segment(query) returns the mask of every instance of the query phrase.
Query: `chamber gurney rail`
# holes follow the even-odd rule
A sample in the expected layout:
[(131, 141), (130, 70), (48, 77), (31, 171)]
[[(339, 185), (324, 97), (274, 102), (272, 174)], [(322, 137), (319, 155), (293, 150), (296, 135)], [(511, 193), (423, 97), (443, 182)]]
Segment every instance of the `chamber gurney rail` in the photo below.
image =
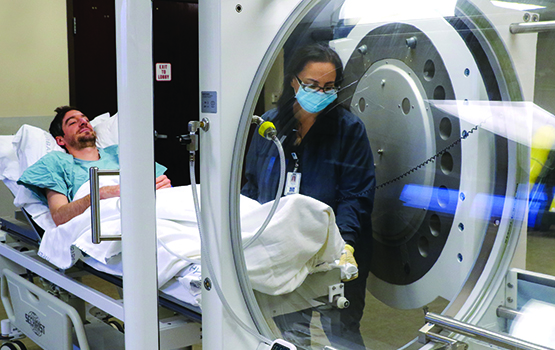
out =
[(555, 21), (540, 21), (536, 22), (512, 23), (509, 28), (511, 34), (532, 33), (542, 32), (547, 31), (551, 31), (555, 30)]
[(473, 325), (459, 321), (449, 317), (443, 316), (428, 312), (425, 316), (426, 325), (420, 329), (420, 333), (419, 342), (424, 344), (430, 341), (447, 343), (455, 349), (468, 349), (466, 344), (438, 334), (442, 330), (453, 332), (495, 345), (503, 347), (511, 347), (511, 349), (528, 350), (551, 350), (542, 346), (533, 344), (513, 337), (508, 335), (495, 332)]

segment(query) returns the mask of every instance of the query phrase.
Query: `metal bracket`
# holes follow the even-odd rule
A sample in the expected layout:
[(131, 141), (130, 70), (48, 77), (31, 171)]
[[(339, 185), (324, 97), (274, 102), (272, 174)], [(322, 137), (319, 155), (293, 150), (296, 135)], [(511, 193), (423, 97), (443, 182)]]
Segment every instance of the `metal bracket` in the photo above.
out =
[(517, 307), (518, 274), (515, 269), (511, 269), (506, 273), (505, 284), (505, 299), (504, 306), (511, 309), (516, 309)]
[(328, 286), (328, 302), (334, 306), (340, 309), (348, 308), (350, 304), (349, 300), (344, 296), (344, 284), (342, 283), (332, 285)]
[(342, 283), (332, 285), (328, 286), (328, 292), (329, 290), (328, 297), (328, 301), (329, 303), (333, 303), (333, 299), (337, 296), (344, 297), (344, 284)]
[(188, 125), (189, 131), (191, 133), (195, 133), (197, 132), (199, 128), (206, 132), (209, 130), (210, 124), (209, 119), (205, 117), (200, 121), (190, 121)]
[(185, 135), (181, 135), (177, 137), (179, 142), (183, 145), (187, 145), (187, 150), (191, 152), (196, 152), (198, 149), (198, 135), (195, 133), (200, 129), (206, 132), (209, 130), (210, 124), (209, 119), (205, 117), (200, 121), (190, 121), (188, 124), (189, 134)]
[(438, 344), (444, 344), (440, 347), (434, 349), (439, 350), (468, 350), (468, 344), (450, 338), (439, 334), (443, 329), (435, 324), (427, 323), (419, 330), (420, 334), (419, 333), (418, 339), (419, 343), (424, 344), (431, 342)]

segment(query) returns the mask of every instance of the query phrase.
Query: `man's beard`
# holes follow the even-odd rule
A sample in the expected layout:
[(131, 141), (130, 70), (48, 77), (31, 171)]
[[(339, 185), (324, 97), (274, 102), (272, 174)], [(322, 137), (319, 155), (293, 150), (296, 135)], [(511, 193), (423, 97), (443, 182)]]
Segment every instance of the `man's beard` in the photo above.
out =
[(91, 131), (90, 133), (82, 135), (77, 136), (76, 138), (72, 140), (71, 145), (73, 147), (80, 150), (90, 147), (94, 147), (96, 144), (96, 139), (97, 139), (95, 131)]

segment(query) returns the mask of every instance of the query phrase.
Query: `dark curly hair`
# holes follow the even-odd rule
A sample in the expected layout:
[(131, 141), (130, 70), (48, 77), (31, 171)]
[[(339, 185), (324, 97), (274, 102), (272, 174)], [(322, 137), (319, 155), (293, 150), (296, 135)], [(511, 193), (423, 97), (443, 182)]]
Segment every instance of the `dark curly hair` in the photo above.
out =
[(64, 136), (64, 134), (62, 126), (63, 119), (66, 113), (73, 110), (78, 110), (77, 108), (70, 106), (60, 106), (55, 109), (56, 115), (52, 122), (51, 123), (49, 129), (49, 131), (54, 138), (58, 136)]

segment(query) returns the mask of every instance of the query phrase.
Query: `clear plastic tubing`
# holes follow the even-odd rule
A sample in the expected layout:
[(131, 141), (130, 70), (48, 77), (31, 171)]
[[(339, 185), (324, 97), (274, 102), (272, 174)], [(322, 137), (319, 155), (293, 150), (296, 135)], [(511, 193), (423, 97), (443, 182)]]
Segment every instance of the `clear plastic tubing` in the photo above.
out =
[(206, 257), (205, 262), (209, 274), (212, 278), (213, 285), (224, 307), (233, 320), (249, 333), (255, 337), (260, 341), (269, 345), (273, 342), (268, 339), (247, 325), (236, 315), (226, 299), (221, 289), (215, 274), (214, 271), (209, 253), (207, 249), (207, 240), (202, 225), (200, 215), (200, 207), (196, 185), (195, 168), (195, 152), (191, 152), (190, 162), (189, 163), (193, 197), (194, 201), (196, 216), (199, 229), (201, 244), (201, 254)]
[(248, 248), (262, 233), (266, 228), (276, 211), (282, 194), (285, 182), (285, 170), (286, 172), (285, 156), (283, 148), (278, 138), (274, 135), (272, 136), (272, 140), (278, 149), (279, 154), (280, 158), (280, 177), (276, 197), (269, 213), (264, 222), (255, 235), (248, 241), (243, 245), (243, 249)]

